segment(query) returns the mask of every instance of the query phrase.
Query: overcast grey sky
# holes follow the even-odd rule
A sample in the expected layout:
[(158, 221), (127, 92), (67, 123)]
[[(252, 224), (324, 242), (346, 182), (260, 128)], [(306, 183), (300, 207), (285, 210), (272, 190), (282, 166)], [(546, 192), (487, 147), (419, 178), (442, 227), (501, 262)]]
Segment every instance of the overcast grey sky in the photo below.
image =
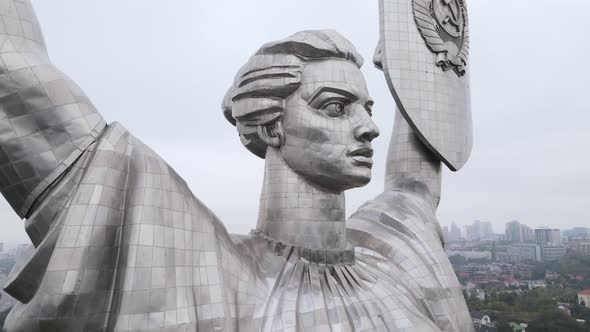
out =
[[(371, 94), (376, 101), (373, 117), (383, 133), (375, 142), (376, 164), (372, 183), (347, 195), (349, 213), (381, 191), (385, 157), (394, 114), (394, 105), (383, 76), (370, 62), (378, 37), (378, 4), (376, 0), (216, 0), (208, 1), (180, 0), (166, 1), (144, 0), (33, 0), (54, 63), (80, 84), (109, 122), (118, 121), (162, 155), (184, 178), (197, 196), (216, 212), (231, 232), (244, 233), (255, 227), (264, 162), (243, 149), (234, 128), (221, 116), (220, 103), (236, 72), (261, 44), (285, 37), (299, 30), (328, 28), (335, 29), (351, 40), (367, 61), (364, 70)], [(515, 219), (533, 226), (547, 225), (557, 227), (590, 226), (590, 100), (590, 42), (590, 0), (468, 0), (471, 24), (471, 55), (470, 59), (475, 143), (471, 161), (458, 173), (445, 172), (443, 183), (443, 196), (438, 215), (442, 224), (467, 224), (476, 219), (492, 221), (496, 232), (503, 231), (505, 222)], [(0, 216), (3, 224), (0, 241), (27, 242), (23, 225), (2, 198)]]

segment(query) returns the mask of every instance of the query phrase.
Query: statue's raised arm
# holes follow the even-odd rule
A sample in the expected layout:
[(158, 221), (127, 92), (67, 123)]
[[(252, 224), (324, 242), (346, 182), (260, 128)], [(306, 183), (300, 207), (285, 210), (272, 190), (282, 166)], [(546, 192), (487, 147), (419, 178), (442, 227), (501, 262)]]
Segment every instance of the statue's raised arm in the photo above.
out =
[(433, 196), (434, 204), (439, 205), (441, 185), (441, 162), (454, 172), (460, 170), (468, 160), (472, 150), (472, 129), (468, 59), (469, 47), (469, 30), (467, 10), (465, 0), (380, 0), (380, 41), (374, 59), (375, 65), (384, 72), (390, 90), (397, 106), (394, 128), (388, 155), (385, 185), (387, 190), (398, 188), (412, 181), (423, 183)]
[(53, 66), (48, 56), (41, 30), (29, 0), (0, 0), (0, 176), (0, 191), (21, 218), (25, 218), (43, 193), (82, 153), (98, 136), (104, 129), (105, 123), (83, 91), (65, 75)]
[(387, 157), (384, 192), (360, 208), (347, 222), (349, 240), (362, 254), (357, 254), (357, 260), (364, 260), (365, 253), (388, 262), (385, 275), (394, 275), (405, 282), (414, 299), (423, 305), (419, 308), (443, 331), (472, 331), (473, 327), (460, 285), (444, 251), (442, 233), (435, 213), (440, 200), (442, 168), (443, 163), (453, 171), (460, 170), (469, 158), (472, 145), (472, 132), (469, 87), (469, 69), (468, 65), (469, 35), (466, 5), (464, 0), (380, 0), (380, 41), (374, 57), (375, 66), (384, 72), (387, 83), (397, 106), (394, 126)]

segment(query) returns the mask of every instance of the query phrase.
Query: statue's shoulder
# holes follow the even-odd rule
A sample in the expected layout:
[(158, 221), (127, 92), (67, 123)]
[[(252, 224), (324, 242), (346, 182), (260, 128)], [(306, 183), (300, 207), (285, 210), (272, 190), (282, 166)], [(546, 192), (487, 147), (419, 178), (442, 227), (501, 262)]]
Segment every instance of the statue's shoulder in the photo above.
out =
[(425, 244), (437, 250), (442, 249), (440, 238), (438, 234), (438, 222), (436, 218), (436, 211), (429, 196), (425, 196), (420, 192), (409, 190), (388, 190), (361, 206), (347, 221), (347, 238), (354, 246), (365, 247), (369, 245), (382, 249), (405, 244), (422, 246)]
[(436, 222), (435, 209), (430, 193), (426, 190), (409, 190), (406, 188), (397, 188), (392, 190), (387, 190), (360, 206), (356, 212), (352, 214), (348, 222), (351, 223), (360, 218), (379, 218), (385, 216), (402, 221), (407, 220), (411, 220), (422, 223), (429, 223)]
[(392, 284), (398, 283), (404, 285), (416, 302), (429, 303), (423, 308), (426, 317), (436, 317), (435, 323), (445, 331), (460, 331), (470, 326), (469, 316), (463, 312), (464, 306), (462, 290), (456, 279), (455, 274), (443, 247), (432, 199), (423, 195), (423, 191), (405, 190), (389, 190), (363, 205), (347, 221), (347, 239), (351, 245), (355, 247), (355, 259), (361, 266), (371, 266)]
[(107, 164), (115, 172), (119, 171), (127, 173), (124, 187), (127, 213), (132, 219), (136, 216), (143, 220), (130, 220), (131, 224), (149, 222), (164, 226), (198, 233), (204, 236), (195, 236), (192, 240), (208, 244), (206, 247), (212, 250), (219, 244), (224, 248), (235, 247), (222, 221), (191, 190), (183, 178), (157, 153), (135, 136), (120, 123), (116, 122), (110, 124), (98, 143), (93, 158), (93, 164)]
[[(194, 196), (183, 178), (157, 153), (142, 141), (131, 133), (128, 129), (118, 122), (114, 122), (108, 125), (98, 143), (96, 148), (97, 154), (111, 154), (109, 161), (116, 162), (124, 162), (128, 164), (127, 172), (131, 181), (140, 176), (138, 184), (128, 180), (129, 185), (143, 186), (150, 188), (168, 191), (177, 191), (185, 196)], [(201, 201), (199, 205), (205, 206)]]

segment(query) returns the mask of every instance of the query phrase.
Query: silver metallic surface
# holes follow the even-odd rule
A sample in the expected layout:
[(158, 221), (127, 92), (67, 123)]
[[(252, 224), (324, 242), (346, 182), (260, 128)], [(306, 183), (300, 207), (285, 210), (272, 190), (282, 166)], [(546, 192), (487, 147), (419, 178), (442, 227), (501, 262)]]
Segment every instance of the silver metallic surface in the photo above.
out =
[(0, 189), (9, 203), (21, 217), (25, 217), (36, 200), (58, 176), (66, 170), (98, 136), (106, 124), (84, 93), (77, 85), (50, 63), (41, 31), (29, 1), (11, 1), (0, 1), (1, 22), (0, 27), (0, 105), (0, 140), (2, 144), (0, 151)]
[(3, 332), (82, 331), (472, 331), (472, 325), (459, 284), (444, 252), (435, 215), (440, 189), (440, 164), (399, 115), (388, 159), (385, 191), (345, 220), (344, 191), (370, 182), (373, 153), (370, 142), (380, 134), (371, 117), (372, 102), (360, 71), (363, 61), (350, 43), (334, 31), (303, 31), (281, 41), (264, 45), (239, 72), (223, 103), (224, 116), (235, 126), (246, 149), (267, 160), (257, 229), (248, 235), (229, 235), (221, 221), (193, 194), (179, 175), (159, 156), (116, 122), (106, 126), (85, 95), (50, 64), (29, 0), (0, 0), (0, 91), (2, 171), (0, 189), (22, 218), (36, 249), (29, 261), (12, 272), (5, 290), (20, 301), (7, 318)]
[(383, 68), (391, 92), (399, 109), (408, 123), (426, 147), (453, 171), (461, 169), (470, 157), (473, 141), (470, 97), (469, 68), (467, 64), (469, 41), (469, 28), (466, 8), (464, 0), (380, 0), (381, 40), (378, 50), (378, 66)]

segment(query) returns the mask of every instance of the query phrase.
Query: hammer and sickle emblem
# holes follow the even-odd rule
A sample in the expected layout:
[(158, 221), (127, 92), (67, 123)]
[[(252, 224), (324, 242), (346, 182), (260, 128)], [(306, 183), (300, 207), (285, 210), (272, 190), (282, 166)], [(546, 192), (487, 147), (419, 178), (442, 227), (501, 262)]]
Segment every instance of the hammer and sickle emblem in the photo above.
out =
[(447, 24), (449, 23), (453, 25), (457, 32), (461, 32), (461, 16), (460, 7), (456, 0), (442, 0), (445, 7), (448, 11), (448, 15), (444, 19), (442, 23)]

